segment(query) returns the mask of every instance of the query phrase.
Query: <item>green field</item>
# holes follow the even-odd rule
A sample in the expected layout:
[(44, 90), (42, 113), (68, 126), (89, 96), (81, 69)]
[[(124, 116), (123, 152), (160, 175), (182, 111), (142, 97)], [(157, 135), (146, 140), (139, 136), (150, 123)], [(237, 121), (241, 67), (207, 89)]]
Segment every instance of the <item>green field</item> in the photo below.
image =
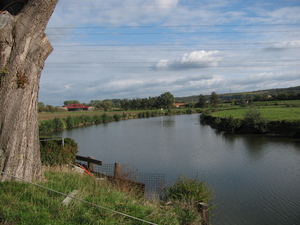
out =
[[(300, 108), (288, 107), (284, 108), (276, 107), (261, 107), (263, 108), (259, 108), (264, 118), (270, 121), (282, 121), (284, 120), (289, 121), (300, 120)], [(212, 113), (213, 118), (214, 117), (218, 117), (222, 118), (229, 117), (230, 115), (237, 119), (241, 119), (244, 118), (245, 112), (249, 109), (236, 109), (234, 110), (230, 110), (220, 111)]]

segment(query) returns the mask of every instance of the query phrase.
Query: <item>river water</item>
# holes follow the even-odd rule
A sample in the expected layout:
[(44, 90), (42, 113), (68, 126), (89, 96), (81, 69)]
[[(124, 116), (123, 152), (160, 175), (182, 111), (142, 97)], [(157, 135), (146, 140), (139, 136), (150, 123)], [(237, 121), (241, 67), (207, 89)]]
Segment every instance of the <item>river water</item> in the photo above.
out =
[(267, 225), (271, 224), (286, 225), (300, 225), (300, 140), (254, 135), (243, 135), (225, 134), (217, 131), (206, 125), (201, 125), (199, 121), (199, 114), (192, 114), (120, 121), (60, 131), (53, 134), (54, 136), (71, 137), (79, 144), (79, 155), (86, 156), (92, 156), (106, 163), (117, 163), (135, 166), (142, 173), (163, 173), (166, 177), (166, 182), (170, 184), (176, 180), (180, 174), (193, 178), (197, 175), (200, 180), (205, 180), (214, 191), (216, 208), (212, 222), (215, 225)]

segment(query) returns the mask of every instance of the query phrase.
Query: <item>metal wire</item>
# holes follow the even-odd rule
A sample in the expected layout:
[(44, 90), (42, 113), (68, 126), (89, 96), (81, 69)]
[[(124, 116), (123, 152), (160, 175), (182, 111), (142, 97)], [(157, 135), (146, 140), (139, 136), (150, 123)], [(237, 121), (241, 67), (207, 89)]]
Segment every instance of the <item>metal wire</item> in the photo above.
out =
[(157, 225), (157, 224), (147, 221), (131, 216), (114, 210), (98, 205), (90, 202), (88, 202), (84, 200), (74, 197), (64, 193), (59, 192), (49, 188), (43, 186), (29, 181), (23, 179), (10, 174), (4, 172), (0, 172), (0, 173), (14, 178), (39, 187), (65, 196), (68, 197), (69, 197), (87, 204), (112, 212), (129, 218), (143, 222), (148, 224)]

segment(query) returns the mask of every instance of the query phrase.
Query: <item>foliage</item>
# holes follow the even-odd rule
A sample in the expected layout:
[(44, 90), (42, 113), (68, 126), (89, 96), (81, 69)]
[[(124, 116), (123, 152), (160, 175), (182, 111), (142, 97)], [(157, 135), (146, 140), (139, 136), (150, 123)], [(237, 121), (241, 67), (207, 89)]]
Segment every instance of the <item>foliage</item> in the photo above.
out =
[(164, 108), (169, 109), (173, 106), (174, 100), (174, 96), (170, 92), (166, 92), (162, 94), (158, 97), (158, 103), (160, 108)]
[[(191, 179), (186, 177), (180, 176), (177, 181), (165, 190), (165, 196), (162, 196), (162, 199), (166, 201), (170, 201), (174, 204), (178, 211), (177, 214), (179, 217), (181, 224), (189, 224), (196, 221), (201, 219), (199, 216), (198, 208), (197, 206), (200, 202), (211, 203), (213, 199), (213, 193), (211, 189), (207, 185), (205, 181), (199, 181), (197, 177)], [(209, 208), (211, 210), (215, 207), (211, 205)]]
[(220, 102), (219, 96), (218, 96), (216, 92), (213, 91), (210, 96), (210, 103), (213, 108), (217, 107)]
[(95, 206), (97, 205), (151, 222), (156, 224), (165, 225), (174, 224), (172, 225), (188, 224), (187, 221), (191, 221), (196, 217), (190, 211), (184, 210), (180, 207), (171, 205), (165, 205), (158, 201), (152, 202), (142, 199), (137, 199), (134, 192), (128, 194), (124, 194), (114, 187), (114, 185), (104, 180), (100, 181), (87, 176), (83, 176), (69, 171), (65, 172), (57, 171), (46, 171), (45, 176), (47, 180), (39, 185), (67, 194), (75, 190), (80, 190), (75, 197), (94, 204), (92, 205), (73, 199), (68, 206), (61, 205), (65, 196), (61, 195), (31, 184), (23, 182), (8, 182), (0, 183), (0, 197), (1, 201), (0, 208), (0, 224), (59, 224), (64, 225), (75, 224), (126, 224), (131, 225), (144, 223), (138, 221)]
[(121, 115), (119, 114), (115, 114), (114, 113), (113, 118), (115, 121), (120, 121), (121, 117)]
[(53, 119), (53, 129), (55, 130), (59, 130), (65, 128), (65, 123), (63, 119), (56, 117)]
[(41, 160), (43, 165), (51, 166), (56, 165), (61, 165), (70, 164), (74, 163), (76, 155), (78, 151), (78, 147), (74, 140), (69, 138), (58, 140), (45, 139), (44, 137), (40, 143)]
[(110, 100), (106, 100), (102, 101), (102, 104), (101, 105), (104, 110), (104, 111), (108, 111), (112, 108), (113, 104)]
[(64, 101), (63, 104), (65, 106), (71, 104), (77, 104), (81, 103), (77, 100), (66, 100), (68, 101)]
[(212, 112), (210, 109), (206, 109), (208, 110), (203, 110), (200, 116), (200, 119), (203, 120), (210, 116), (211, 116)]
[(204, 108), (207, 106), (207, 101), (206, 96), (201, 94), (200, 96), (199, 94), (199, 100), (197, 104), (197, 107)]
[(67, 116), (66, 121), (66, 126), (67, 128), (71, 128), (74, 127), (75, 123), (74, 122), (74, 118), (71, 116)]
[(55, 107), (51, 105), (46, 105), (42, 102), (38, 102), (38, 110), (39, 114), (41, 112), (63, 112), (66, 110), (61, 108), (62, 107), (55, 106)]
[(186, 114), (192, 114), (192, 110), (190, 109), (188, 109), (184, 112), (186, 112)]
[(247, 111), (246, 112), (243, 120), (246, 125), (254, 130), (258, 132), (265, 132), (269, 129), (267, 129), (268, 125), (268, 121), (263, 117), (261, 111), (256, 108), (251, 108)]
[(54, 129), (53, 120), (44, 120), (46, 121), (41, 121), (39, 124), (39, 132), (40, 134), (52, 132), (51, 131)]
[(152, 110), (164, 108), (165, 109), (169, 109), (173, 107), (173, 104), (175, 101), (174, 95), (169, 92), (166, 92), (157, 97), (141, 98), (136, 98), (131, 100), (127, 99), (124, 99), (120, 100), (120, 107), (124, 110), (131, 110), (129, 109), (136, 110)]
[(166, 190), (166, 199), (172, 201), (188, 201), (203, 202), (210, 203), (213, 199), (213, 194), (212, 190), (208, 187), (205, 181), (199, 181), (197, 176), (194, 178), (189, 178), (182, 176), (180, 176), (176, 182), (168, 188)]
[(236, 119), (231, 115), (222, 120), (222, 124), (225, 129), (233, 131), (238, 128), (241, 127), (242, 123), (243, 122), (239, 119)]
[(296, 137), (300, 137), (300, 119), (292, 122), (292, 129), (295, 131), (295, 135), (294, 136)]

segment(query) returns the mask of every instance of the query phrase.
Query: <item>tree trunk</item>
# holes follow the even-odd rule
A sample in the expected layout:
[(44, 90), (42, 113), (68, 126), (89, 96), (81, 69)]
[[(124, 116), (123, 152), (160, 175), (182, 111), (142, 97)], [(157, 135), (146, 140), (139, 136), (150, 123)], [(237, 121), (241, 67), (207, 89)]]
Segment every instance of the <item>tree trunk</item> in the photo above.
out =
[[(40, 76), (46, 59), (53, 49), (44, 32), (47, 24), (53, 12), (58, 0), (29, 0), (20, 13), (15, 16), (6, 11), (0, 12), (0, 171), (31, 181), (34, 180), (39, 180), (43, 178), (43, 174), (40, 156), (37, 113), (38, 95)], [(0, 177), (1, 181), (13, 180), (10, 176), (2, 174)]]

